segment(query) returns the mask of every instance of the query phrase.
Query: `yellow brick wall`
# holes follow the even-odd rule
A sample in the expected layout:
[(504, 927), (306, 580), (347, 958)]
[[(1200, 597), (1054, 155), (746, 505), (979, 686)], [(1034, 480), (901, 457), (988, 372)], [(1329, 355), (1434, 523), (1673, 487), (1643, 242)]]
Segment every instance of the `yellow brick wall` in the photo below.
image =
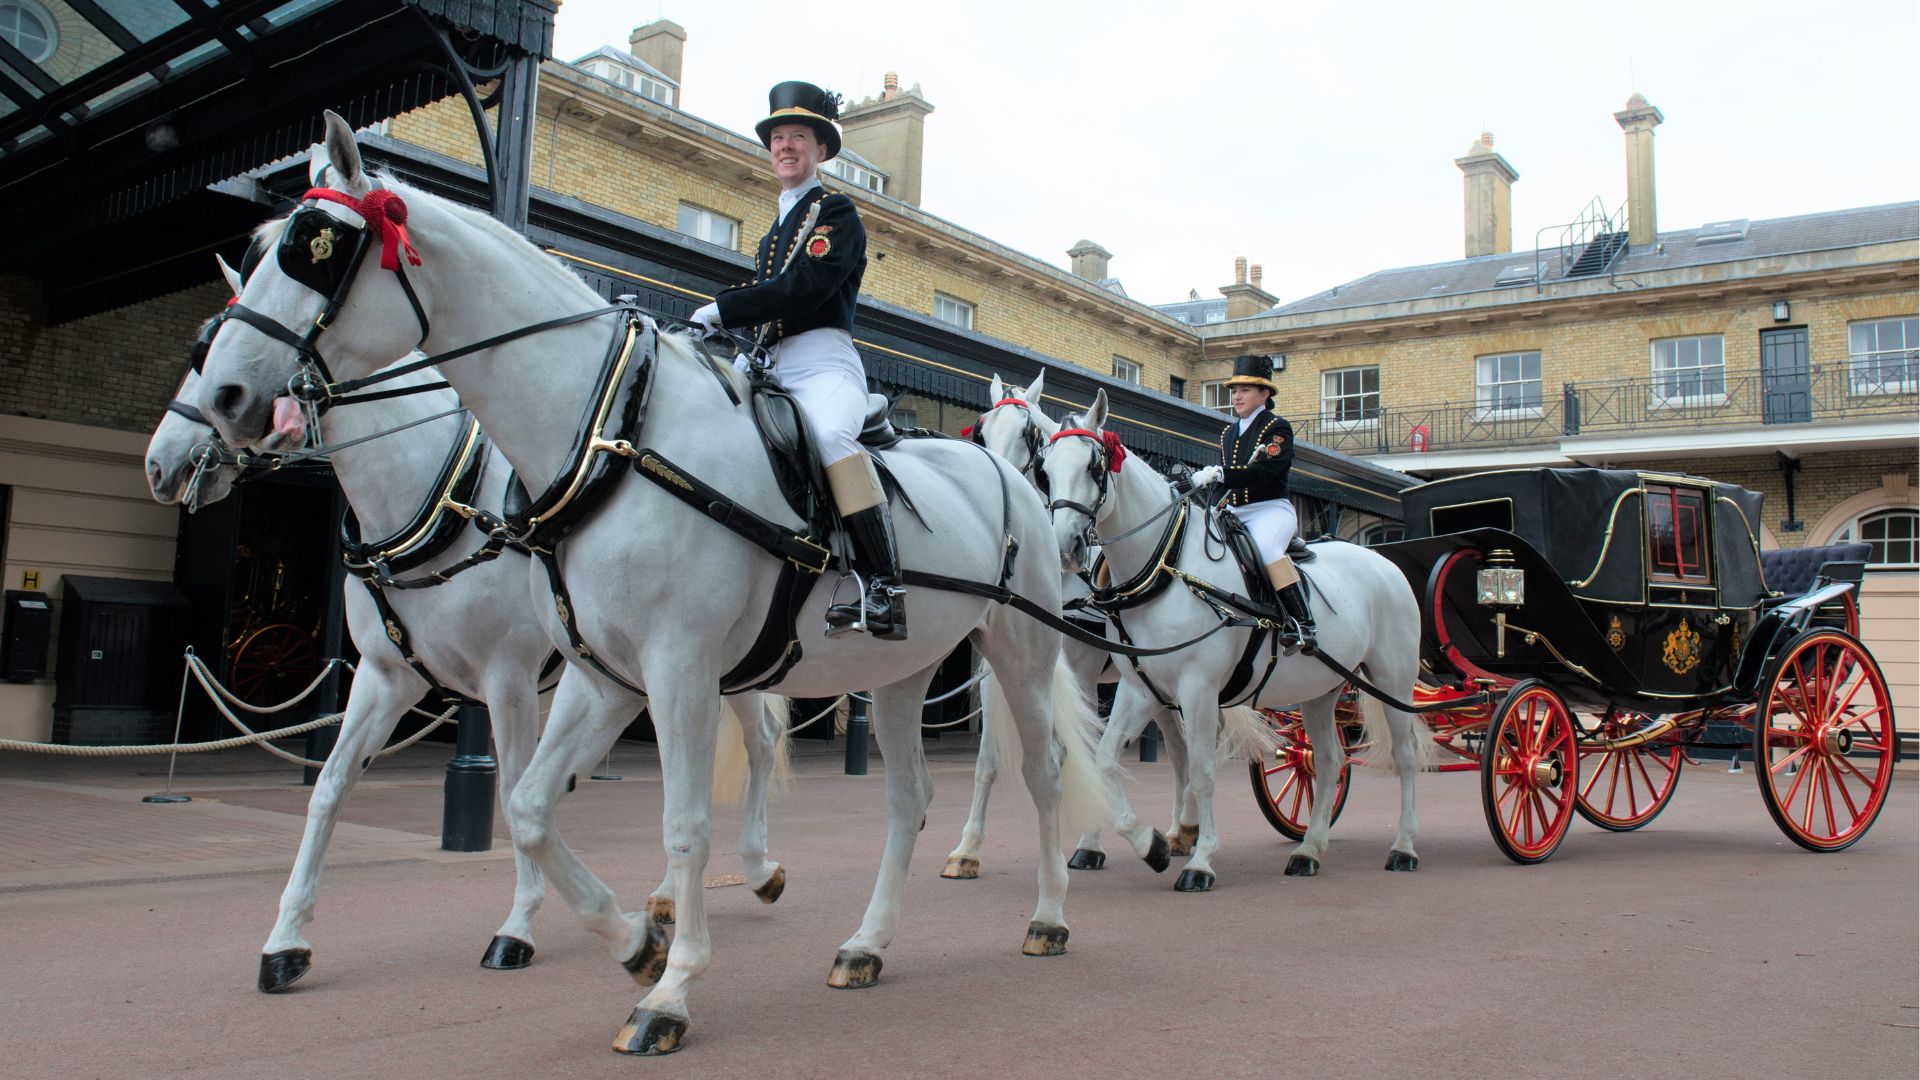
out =
[(1281, 389), (1275, 405), (1286, 416), (1311, 417), (1319, 412), (1323, 371), (1378, 365), (1382, 408), (1449, 403), (1469, 406), (1476, 398), (1476, 357), (1518, 351), (1540, 351), (1543, 394), (1551, 403), (1564, 384), (1651, 377), (1651, 341), (1663, 338), (1720, 334), (1729, 381), (1760, 371), (1760, 332), (1780, 325), (1807, 326), (1812, 364), (1844, 363), (1848, 354), (1848, 324), (1856, 320), (1914, 314), (1918, 305), (1911, 291), (1892, 291), (1854, 296), (1827, 297), (1793, 294), (1790, 322), (1775, 324), (1771, 300), (1747, 301), (1639, 317), (1599, 316), (1592, 319), (1387, 342), (1298, 347), (1288, 353), (1288, 370), (1275, 378)]
[[(1189, 379), (1189, 397), (1197, 393), (1190, 383), (1198, 346), (1171, 348), (1094, 315), (1097, 299), (1072, 308), (1052, 298), (1050, 288), (1024, 289), (1017, 284), (1022, 275), (992, 271), (1005, 265), (985, 257), (976, 269), (920, 253), (905, 216), (863, 204), (862, 212), (868, 231), (868, 264), (862, 292), (871, 298), (930, 315), (936, 291), (975, 305), (974, 331), (1108, 375), (1116, 354), (1141, 365), (1142, 387), (1166, 393), (1174, 376)], [(753, 167), (761, 182), (724, 182), (645, 141), (614, 137), (543, 113), (535, 125), (533, 173), (537, 185), (669, 229), (678, 227), (678, 204), (684, 201), (740, 221), (741, 251), (748, 254), (772, 225), (777, 191), (769, 170), (757, 162)], [(463, 104), (446, 100), (393, 119), (391, 136), (475, 164), (480, 160), (471, 123)], [(890, 233), (874, 227), (883, 218), (896, 228)]]

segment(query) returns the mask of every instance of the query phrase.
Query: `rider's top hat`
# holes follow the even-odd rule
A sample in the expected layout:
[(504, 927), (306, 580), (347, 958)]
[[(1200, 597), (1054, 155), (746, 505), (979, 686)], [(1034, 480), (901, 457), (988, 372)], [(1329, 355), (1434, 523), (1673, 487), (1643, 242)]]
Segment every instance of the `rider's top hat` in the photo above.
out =
[(1268, 355), (1241, 355), (1235, 357), (1233, 375), (1225, 381), (1228, 386), (1245, 385), (1261, 388), (1277, 393), (1277, 386), (1272, 379), (1274, 367), (1272, 357)]
[(806, 124), (816, 132), (827, 149), (828, 160), (837, 156), (841, 149), (841, 132), (837, 122), (841, 96), (809, 83), (798, 81), (785, 81), (774, 86), (769, 93), (769, 116), (755, 124), (755, 130), (763, 144), (770, 147), (771, 131), (778, 125), (793, 123)]

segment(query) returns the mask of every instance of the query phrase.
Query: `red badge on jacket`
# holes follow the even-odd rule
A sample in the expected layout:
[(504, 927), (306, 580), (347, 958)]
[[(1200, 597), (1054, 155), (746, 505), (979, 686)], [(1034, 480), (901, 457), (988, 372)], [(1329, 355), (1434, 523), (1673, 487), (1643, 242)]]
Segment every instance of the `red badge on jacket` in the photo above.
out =
[(809, 256), (817, 258), (825, 256), (830, 251), (830, 240), (824, 236), (815, 235), (806, 243), (806, 251)]

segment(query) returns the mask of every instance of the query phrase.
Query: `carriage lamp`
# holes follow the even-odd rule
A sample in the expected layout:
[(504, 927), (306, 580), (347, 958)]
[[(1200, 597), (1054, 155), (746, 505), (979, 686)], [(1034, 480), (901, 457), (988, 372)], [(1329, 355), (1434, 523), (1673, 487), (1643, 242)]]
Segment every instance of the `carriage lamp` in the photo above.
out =
[(1508, 609), (1524, 605), (1524, 571), (1513, 565), (1512, 551), (1505, 549), (1493, 549), (1488, 555), (1486, 564), (1476, 575), (1476, 599), (1480, 605), (1495, 607), (1496, 657), (1504, 659)]
[(1511, 552), (1506, 549), (1496, 549), (1489, 554), (1487, 565), (1478, 571), (1476, 577), (1478, 603), (1486, 606), (1516, 607), (1524, 605), (1524, 571), (1514, 566)]

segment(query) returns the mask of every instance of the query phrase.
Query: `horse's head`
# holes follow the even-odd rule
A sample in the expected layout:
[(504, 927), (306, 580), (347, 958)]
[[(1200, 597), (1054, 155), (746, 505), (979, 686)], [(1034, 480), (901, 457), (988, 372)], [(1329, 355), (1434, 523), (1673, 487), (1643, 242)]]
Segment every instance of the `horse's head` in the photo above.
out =
[(1010, 462), (1043, 492), (1048, 490), (1045, 475), (1039, 464), (1040, 449), (1059, 426), (1039, 409), (1045, 376), (1043, 371), (1028, 388), (1006, 386), (996, 374), (989, 389), (992, 403), (973, 428), (973, 439)]
[(340, 116), (327, 112), (325, 145), (315, 151), (311, 176), (314, 187), (292, 213), (257, 229), (244, 286), (211, 343), (195, 403), (230, 445), (253, 447), (273, 433), (292, 434), (298, 422), (298, 403), (274, 401), (295, 384), (311, 395), (316, 381), (365, 374), (409, 352), (424, 333), (426, 317), (398, 272), (403, 257), (417, 261), (405, 232), (406, 207), (389, 191), (379, 190), (365, 172), (355, 137)]
[[(225, 317), (217, 315), (203, 323), (194, 345), (188, 371), (152, 435), (144, 461), (151, 494), (159, 502), (170, 505), (185, 502), (190, 511), (225, 498), (242, 469), (198, 408), (187, 403), (197, 392), (203, 366), (211, 344)], [(222, 258), (215, 258), (236, 297), (242, 288), (241, 279)], [(279, 450), (277, 443), (266, 448)]]
[(1116, 435), (1104, 429), (1108, 419), (1108, 402), (1103, 388), (1085, 415), (1069, 415), (1049, 437), (1040, 454), (1040, 462), (1049, 480), (1051, 500), (1048, 505), (1061, 553), (1063, 569), (1071, 572), (1084, 570), (1093, 544), (1092, 533), (1110, 510), (1111, 475), (1119, 471), (1126, 454)]

